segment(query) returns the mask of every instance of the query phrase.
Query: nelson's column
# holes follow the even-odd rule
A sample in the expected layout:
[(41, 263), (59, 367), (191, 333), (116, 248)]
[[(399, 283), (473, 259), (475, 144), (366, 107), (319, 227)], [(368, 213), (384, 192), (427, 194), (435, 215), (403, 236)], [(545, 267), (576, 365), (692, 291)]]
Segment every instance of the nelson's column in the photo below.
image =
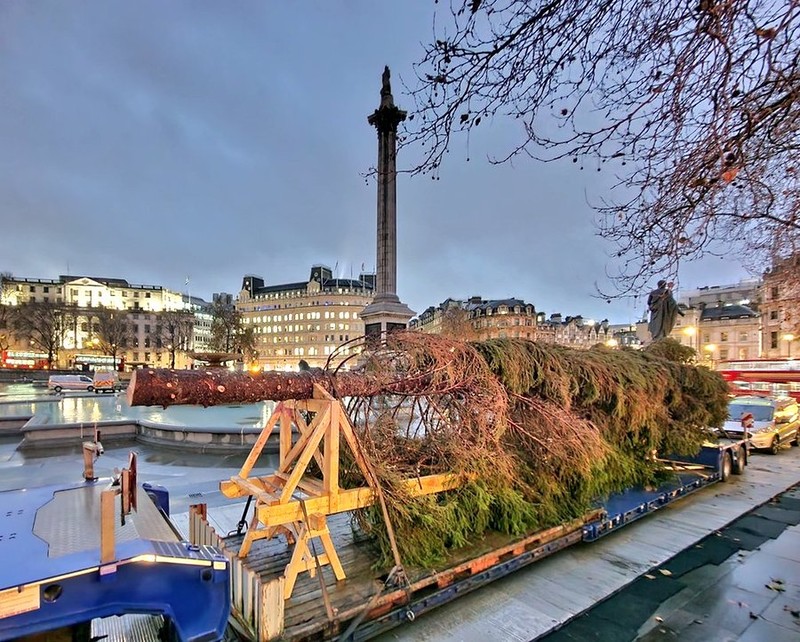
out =
[(377, 192), (377, 249), (375, 297), (371, 303), (363, 309), (360, 315), (365, 324), (365, 334), (369, 337), (385, 337), (386, 333), (394, 330), (407, 328), (408, 322), (415, 314), (406, 304), (402, 303), (395, 292), (396, 286), (396, 149), (398, 124), (406, 118), (406, 112), (395, 107), (390, 84), (390, 72), (388, 66), (383, 71), (380, 106), (368, 118), (368, 123), (376, 127), (378, 135)]

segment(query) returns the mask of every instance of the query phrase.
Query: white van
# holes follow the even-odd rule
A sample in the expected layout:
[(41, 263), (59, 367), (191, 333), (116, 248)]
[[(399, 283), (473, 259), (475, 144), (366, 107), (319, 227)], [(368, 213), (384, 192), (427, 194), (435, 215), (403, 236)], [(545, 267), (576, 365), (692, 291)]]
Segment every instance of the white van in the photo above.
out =
[(85, 375), (51, 375), (48, 380), (48, 389), (58, 393), (64, 390), (85, 390), (89, 392), (93, 392), (95, 388), (93, 379)]

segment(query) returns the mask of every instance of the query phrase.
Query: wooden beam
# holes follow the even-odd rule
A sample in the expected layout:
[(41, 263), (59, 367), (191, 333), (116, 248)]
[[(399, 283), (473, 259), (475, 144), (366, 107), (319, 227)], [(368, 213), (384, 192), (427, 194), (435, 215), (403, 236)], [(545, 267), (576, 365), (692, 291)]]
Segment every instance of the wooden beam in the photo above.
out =
[(259, 629), (258, 634), (258, 642), (268, 642), (279, 639), (284, 630), (284, 610), (285, 606), (284, 591), (285, 580), (282, 576), (260, 585), (260, 598), (259, 611), (260, 615), (257, 625)]
[[(355, 489), (341, 490), (338, 494), (338, 511), (331, 511), (330, 500), (328, 496), (310, 498), (305, 500), (307, 513), (329, 515), (335, 512), (345, 512), (370, 506), (376, 501), (374, 490), (364, 487)], [(293, 500), (285, 503), (257, 506), (258, 518), (263, 525), (281, 525), (304, 520), (304, 515), (299, 501)], [(462, 482), (459, 476), (447, 474), (422, 477), (404, 482), (405, 491), (412, 496), (417, 496), (459, 488)]]
[(313, 436), (315, 431), (319, 425), (323, 425), (327, 420), (329, 412), (327, 410), (317, 414), (308, 431), (302, 434), (284, 460), (280, 462), (278, 470), (286, 473), (294, 461), (305, 449), (308, 442)]
[[(307, 440), (303, 450), (289, 476), (280, 498), (281, 504), (289, 501), (296, 488), (301, 477), (305, 474), (307, 467), (316, 451), (318, 446), (329, 429), (330, 409), (318, 414), (312, 426), (316, 423), (318, 424), (313, 430)], [(278, 472), (287, 472), (286, 468), (282, 462)]]
[(343, 414), (339, 403), (330, 403), (330, 416), (325, 436), (323, 457), (324, 461), (322, 471), (324, 493), (330, 496), (330, 512), (338, 512), (339, 472), (339, 463), (340, 451), (339, 447), (340, 429), (340, 421)]
[(100, 560), (101, 564), (108, 564), (116, 560), (115, 549), (115, 499), (117, 492), (115, 489), (107, 489), (102, 491), (101, 495), (100, 526)]
[[(279, 462), (283, 462), (291, 449), (292, 445), (292, 418), (289, 413), (291, 409), (283, 401), (279, 406), (281, 410), (280, 419), (279, 454)], [(278, 407), (272, 415), (275, 416), (278, 411)]]
[(266, 444), (278, 419), (281, 415), (280, 408), (282, 404), (278, 404), (278, 406), (272, 414), (262, 430), (240, 470), (239, 476), (243, 478), (247, 478), (256, 462), (260, 456), (264, 447)]

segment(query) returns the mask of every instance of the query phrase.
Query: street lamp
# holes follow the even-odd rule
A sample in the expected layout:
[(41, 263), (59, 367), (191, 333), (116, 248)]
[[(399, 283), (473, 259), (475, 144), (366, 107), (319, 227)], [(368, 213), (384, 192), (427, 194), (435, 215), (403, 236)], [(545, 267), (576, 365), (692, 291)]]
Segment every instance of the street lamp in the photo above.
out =
[(706, 358), (711, 361), (713, 366), (714, 360), (714, 353), (717, 347), (716, 344), (710, 343), (703, 346), (703, 350), (708, 353)]
[(795, 335), (791, 333), (787, 333), (782, 335), (782, 339), (787, 342), (787, 350), (788, 356), (791, 360), (791, 342), (795, 339)]
[(697, 329), (695, 326), (688, 326), (683, 329), (683, 333), (687, 336), (689, 345), (696, 353), (699, 352), (699, 337)]
[(618, 346), (618, 340), (614, 338), (610, 338), (612, 339), (609, 339), (605, 342), (606, 346), (611, 347), (609, 348), (614, 348)]

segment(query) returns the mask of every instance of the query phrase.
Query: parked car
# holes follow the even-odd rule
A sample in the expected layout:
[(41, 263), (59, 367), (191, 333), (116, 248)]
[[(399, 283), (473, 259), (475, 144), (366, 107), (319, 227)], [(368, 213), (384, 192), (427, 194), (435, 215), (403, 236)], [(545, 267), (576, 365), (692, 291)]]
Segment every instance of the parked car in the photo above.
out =
[(740, 396), (732, 398), (729, 404), (729, 416), (723, 427), (725, 433), (733, 437), (743, 437), (746, 424), (753, 448), (769, 451), (776, 455), (784, 444), (798, 445), (800, 425), (800, 409), (796, 400), (789, 397)]
[(94, 391), (94, 379), (85, 375), (51, 375), (48, 380), (48, 389), (58, 393), (64, 390), (85, 390), (89, 392)]

